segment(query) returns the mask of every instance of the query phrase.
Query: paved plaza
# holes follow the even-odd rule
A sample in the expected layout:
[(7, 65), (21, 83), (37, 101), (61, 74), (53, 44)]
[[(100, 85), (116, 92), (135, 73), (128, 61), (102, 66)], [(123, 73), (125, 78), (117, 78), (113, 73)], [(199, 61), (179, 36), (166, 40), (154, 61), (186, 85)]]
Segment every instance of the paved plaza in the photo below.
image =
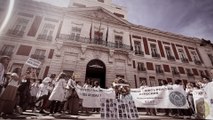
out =
[[(75, 115), (61, 114), (56, 114), (52, 115), (46, 114), (42, 114), (35, 112), (37, 113), (33, 113), (30, 111), (26, 111), (28, 112), (23, 112), (23, 114), (19, 115), (10, 115), (3, 118), (8, 119), (72, 119), (89, 120), (96, 120), (101, 119), (100, 116), (100, 114), (98, 113), (87, 114), (83, 113), (79, 113), (79, 115)], [(155, 116), (149, 116), (144, 113), (146, 112), (139, 112), (139, 120), (170, 120), (168, 119), (176, 120), (181, 119), (185, 119), (188, 117), (184, 117), (182, 116), (177, 118), (166, 116), (163, 115), (163, 113), (159, 113)]]

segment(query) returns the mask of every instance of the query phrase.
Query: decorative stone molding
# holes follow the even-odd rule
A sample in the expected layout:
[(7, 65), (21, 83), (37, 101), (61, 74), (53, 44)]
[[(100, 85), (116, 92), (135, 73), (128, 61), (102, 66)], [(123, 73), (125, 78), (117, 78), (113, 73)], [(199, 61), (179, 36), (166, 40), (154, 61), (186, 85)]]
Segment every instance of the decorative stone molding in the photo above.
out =
[(95, 59), (100, 59), (100, 58), (102, 54), (102, 52), (98, 51), (93, 51), (93, 55)]
[(62, 52), (61, 49), (63, 45), (63, 42), (57, 41), (56, 46), (56, 55), (55, 53), (56, 57), (61, 57)]
[(80, 58), (81, 60), (85, 60), (85, 54), (87, 47), (87, 45), (81, 45), (81, 49)]
[(109, 54), (108, 59), (109, 59), (109, 63), (113, 63), (114, 50), (109, 50)]
[(86, 48), (87, 50), (87, 45), (81, 45), (81, 53), (84, 54), (85, 54)]

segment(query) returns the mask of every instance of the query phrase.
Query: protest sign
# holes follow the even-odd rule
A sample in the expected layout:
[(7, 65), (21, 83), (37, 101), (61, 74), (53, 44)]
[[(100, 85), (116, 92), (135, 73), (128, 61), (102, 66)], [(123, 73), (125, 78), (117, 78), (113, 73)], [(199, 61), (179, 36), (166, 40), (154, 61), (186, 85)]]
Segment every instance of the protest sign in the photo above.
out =
[(122, 99), (101, 99), (101, 110), (100, 108), (101, 119), (138, 119), (139, 115), (138, 116), (138, 112), (133, 100), (129, 100), (125, 99), (121, 100)]
[(189, 108), (188, 102), (187, 102), (186, 98), (186, 94), (182, 86), (176, 85), (167, 85), (169, 86), (165, 86), (147, 87), (135, 89), (131, 89), (130, 94), (132, 95), (133, 99), (135, 102), (136, 107), (154, 108), (170, 108), (181, 109), (185, 109)]
[(41, 62), (37, 60), (32, 58), (28, 58), (28, 59), (25, 64), (26, 64), (34, 68), (39, 68), (39, 67), (41, 63)]
[(85, 88), (75, 87), (77, 93), (79, 97), (79, 98), (83, 99), (82, 105), (85, 107), (92, 108), (100, 108), (100, 101), (102, 98), (106, 98), (113, 99), (115, 98), (115, 93), (113, 89), (100, 89), (96, 90), (98, 89), (89, 88)]
[(198, 118), (203, 119), (213, 119), (213, 94), (211, 93), (213, 89), (212, 86), (213, 84), (212, 83), (208, 83), (204, 88), (204, 89), (193, 90), (193, 97), (195, 108), (196, 113), (198, 117)]

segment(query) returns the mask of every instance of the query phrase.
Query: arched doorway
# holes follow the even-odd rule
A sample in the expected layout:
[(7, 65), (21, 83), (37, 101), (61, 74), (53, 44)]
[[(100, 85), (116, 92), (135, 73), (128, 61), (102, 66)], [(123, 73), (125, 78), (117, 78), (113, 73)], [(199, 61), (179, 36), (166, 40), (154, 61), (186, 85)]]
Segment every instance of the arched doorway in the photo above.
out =
[(93, 60), (91, 60), (87, 65), (86, 71), (86, 75), (85, 79), (87, 80), (88, 79), (92, 81), (98, 81), (100, 83), (100, 87), (103, 88), (107, 87), (105, 85), (106, 68), (105, 65), (101, 60), (95, 59)]

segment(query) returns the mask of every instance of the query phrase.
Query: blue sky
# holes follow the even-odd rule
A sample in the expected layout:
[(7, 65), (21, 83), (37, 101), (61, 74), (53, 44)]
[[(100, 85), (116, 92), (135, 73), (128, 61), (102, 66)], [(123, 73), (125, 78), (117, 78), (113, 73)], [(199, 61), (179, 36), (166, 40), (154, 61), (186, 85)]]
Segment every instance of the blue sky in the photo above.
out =
[[(160, 30), (188, 36), (202, 38), (213, 41), (213, 0), (113, 0), (113, 3), (116, 4), (126, 7), (128, 11), (128, 21), (135, 24), (140, 25), (147, 26), (145, 27), (155, 28)], [(60, 6), (67, 6), (69, 2), (69, 0), (36, 0), (39, 1), (45, 2)]]

